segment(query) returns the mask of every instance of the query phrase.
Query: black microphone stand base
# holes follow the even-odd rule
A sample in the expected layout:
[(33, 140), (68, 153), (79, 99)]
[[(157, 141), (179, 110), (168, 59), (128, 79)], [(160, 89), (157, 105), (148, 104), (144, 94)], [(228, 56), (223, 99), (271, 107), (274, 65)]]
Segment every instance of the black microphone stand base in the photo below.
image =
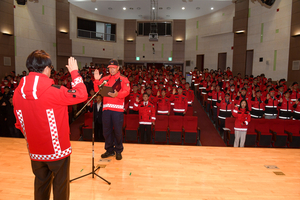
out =
[(69, 181), (71, 182), (78, 179), (82, 178), (89, 175), (93, 175), (92, 176), (94, 179), (94, 175), (95, 175), (101, 179), (106, 182), (110, 185), (111, 185), (111, 182), (108, 181), (102, 177), (97, 174), (96, 175), (96, 171), (100, 169), (100, 166), (98, 166), (95, 170), (89, 173), (73, 179)]

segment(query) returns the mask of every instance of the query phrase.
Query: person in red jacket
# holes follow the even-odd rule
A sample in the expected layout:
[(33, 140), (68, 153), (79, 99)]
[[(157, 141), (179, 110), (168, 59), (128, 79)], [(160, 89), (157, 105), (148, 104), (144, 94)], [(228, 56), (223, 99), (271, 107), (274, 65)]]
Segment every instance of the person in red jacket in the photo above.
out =
[(184, 88), (185, 86), (185, 90), (183, 90), (183, 94), (187, 96), (188, 104), (188, 106), (192, 106), (194, 99), (194, 91), (190, 89), (190, 86), (188, 82), (186, 82)]
[(171, 106), (170, 103), (172, 99), (171, 99), (167, 97), (166, 96), (166, 90), (164, 87), (161, 91), (161, 96), (159, 91), (158, 90), (157, 96), (155, 102), (157, 102), (157, 114), (162, 115), (169, 115), (170, 113)]
[(290, 97), (291, 92), (292, 91), (288, 90), (284, 92), (284, 98), (282, 98), (280, 99), (278, 104), (279, 112), (279, 119), (290, 119), (292, 118), (293, 102)]
[(254, 118), (262, 118), (264, 114), (265, 106), (264, 101), (265, 101), (260, 90), (255, 91), (257, 92), (253, 92), (253, 96), (250, 102), (251, 102), (251, 117)]
[(129, 95), (129, 99), (125, 106), (125, 109), (128, 110), (129, 110), (129, 114), (138, 114), (138, 111), (136, 111), (132, 108), (134, 108), (134, 104), (135, 100), (137, 97), (141, 99), (141, 95), (142, 96), (138, 91), (138, 89), (137, 84), (133, 84), (133, 93), (132, 91)]
[(234, 109), (234, 104), (230, 99), (230, 95), (231, 94), (227, 93), (225, 94), (225, 98), (223, 98), (220, 96), (217, 103), (215, 104), (217, 105), (219, 109), (219, 113), (218, 117), (220, 121), (220, 127), (221, 133), (223, 133), (223, 129), (225, 126), (225, 121), (227, 117), (231, 117), (233, 109)]
[(236, 106), (232, 113), (232, 115), (236, 118), (235, 123), (234, 129), (235, 131), (235, 136), (234, 147), (239, 147), (237, 146), (243, 147), (246, 139), (247, 128), (249, 123), (251, 119), (250, 113), (248, 107), (248, 103), (244, 98), (242, 101), (241, 99), (240, 106), (238, 107)]
[[(141, 135), (141, 143), (145, 143), (150, 144), (151, 142), (151, 128), (152, 124), (155, 125), (155, 121), (156, 119), (155, 114), (155, 110), (154, 105), (149, 101), (149, 94), (145, 93), (143, 95), (143, 100), (140, 104), (139, 102), (140, 102), (139, 98), (136, 98), (136, 102), (134, 104), (134, 109), (138, 111), (139, 111), (139, 122), (140, 126), (139, 127)], [(146, 134), (146, 138), (145, 136)]]
[(95, 70), (94, 75), (95, 80), (94, 83), (95, 92), (99, 91), (99, 87), (104, 81), (108, 81), (104, 85), (112, 87), (119, 78), (121, 82), (121, 88), (118, 93), (117, 89), (113, 93), (111, 92), (108, 93), (109, 97), (103, 97), (103, 116), (102, 120), (103, 124), (103, 133), (105, 140), (105, 148), (106, 152), (100, 156), (103, 158), (106, 158), (112, 156), (114, 156), (116, 151), (116, 159), (121, 161), (122, 157), (121, 153), (124, 149), (122, 141), (123, 138), (122, 129), (124, 117), (123, 115), (124, 107), (124, 102), (125, 98), (129, 95), (130, 91), (130, 84), (128, 78), (120, 74), (119, 69), (120, 68), (117, 60), (113, 59), (109, 61), (108, 67), (110, 75), (106, 76), (101, 79), (102, 75), (100, 75), (98, 70)]
[(300, 106), (299, 102), (300, 98), (298, 99), (294, 102), (293, 109), (294, 109), (293, 114), (293, 119), (296, 120), (300, 120)]
[(187, 101), (187, 97), (186, 96), (182, 94), (182, 90), (183, 91), (181, 86), (179, 86), (178, 89), (178, 94), (173, 93), (174, 96), (173, 97), (174, 108), (173, 109), (175, 115), (179, 115), (184, 116), (186, 113), (188, 105)]
[(19, 85), (16, 89), (13, 99), (14, 111), (17, 120), (15, 126), (21, 130), (27, 142), (32, 170), (35, 176), (34, 191), (34, 198), (42, 200), (50, 198), (51, 186), (53, 182), (53, 193), (54, 199), (69, 199), (69, 179), (70, 157), (72, 150), (70, 143), (70, 132), (68, 114), (68, 105), (77, 104), (86, 100), (88, 95), (82, 78), (78, 72), (77, 62), (73, 57), (69, 58), (67, 67), (72, 76), (72, 89), (70, 90), (62, 86), (54, 85), (53, 79), (50, 79), (51, 71), (53, 69), (51, 60), (49, 54), (42, 50), (36, 50), (29, 55), (26, 62), (26, 66), (30, 72), (28, 76), (23, 77)]

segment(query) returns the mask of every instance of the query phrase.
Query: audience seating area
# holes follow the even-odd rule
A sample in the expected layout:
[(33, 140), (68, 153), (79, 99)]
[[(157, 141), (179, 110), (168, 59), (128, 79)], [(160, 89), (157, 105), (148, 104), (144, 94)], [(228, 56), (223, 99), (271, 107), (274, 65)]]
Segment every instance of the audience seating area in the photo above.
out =
[[(198, 126), (198, 118), (195, 116), (181, 116), (169, 115), (171, 116), (163, 115), (156, 115), (156, 122), (154, 126), (152, 126), (152, 143), (159, 144), (172, 144), (197, 145), (199, 141), (200, 137), (200, 130)], [(123, 141), (126, 143), (140, 143), (139, 123), (138, 114), (128, 114), (124, 115), (123, 132)], [(82, 136), (83, 140), (91, 140), (92, 128), (92, 113), (85, 113), (85, 121), (82, 127)]]
[[(269, 119), (251, 119), (247, 132), (246, 138), (245, 147), (281, 147), (300, 148), (300, 121), (296, 120)], [(234, 126), (235, 118), (226, 118), (225, 122), (224, 135), (224, 142), (229, 146), (233, 146), (235, 136), (234, 133)]]

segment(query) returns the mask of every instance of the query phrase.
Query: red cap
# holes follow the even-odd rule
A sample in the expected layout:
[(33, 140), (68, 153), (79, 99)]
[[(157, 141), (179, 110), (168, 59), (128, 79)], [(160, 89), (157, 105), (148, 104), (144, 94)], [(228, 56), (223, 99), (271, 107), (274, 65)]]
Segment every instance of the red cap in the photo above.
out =
[(113, 59), (109, 61), (109, 63), (108, 68), (112, 67), (113, 68), (117, 68), (119, 65), (117, 60)]

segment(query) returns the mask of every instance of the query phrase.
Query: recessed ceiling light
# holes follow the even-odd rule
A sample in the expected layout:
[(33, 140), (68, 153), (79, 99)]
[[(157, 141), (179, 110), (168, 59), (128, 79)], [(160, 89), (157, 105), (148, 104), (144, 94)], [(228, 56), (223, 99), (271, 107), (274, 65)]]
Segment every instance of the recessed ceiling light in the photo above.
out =
[(138, 15), (140, 17), (144, 17), (142, 15)]
[(126, 7), (123, 7), (123, 10), (126, 10)]
[(159, 6), (159, 10), (162, 10), (164, 8), (160, 7)]
[(185, 10), (185, 7), (182, 7), (182, 10)]
[(170, 17), (170, 15), (166, 15), (166, 17)]
[(197, 10), (201, 9), (199, 8), (201, 7), (196, 7)]
[(168, 10), (169, 10), (172, 8), (170, 7), (165, 8)]
[(107, 9), (112, 10), (112, 8), (110, 7)]
[(140, 10), (142, 8), (138, 7), (137, 6), (137, 10)]
[(131, 10), (135, 9), (131, 7), (130, 10)]
[(213, 6), (212, 8), (211, 6), (211, 10), (214, 10)]
[(152, 7), (153, 10), (155, 10), (155, 7)]
[(98, 9), (99, 8), (95, 8), (96, 12)]

